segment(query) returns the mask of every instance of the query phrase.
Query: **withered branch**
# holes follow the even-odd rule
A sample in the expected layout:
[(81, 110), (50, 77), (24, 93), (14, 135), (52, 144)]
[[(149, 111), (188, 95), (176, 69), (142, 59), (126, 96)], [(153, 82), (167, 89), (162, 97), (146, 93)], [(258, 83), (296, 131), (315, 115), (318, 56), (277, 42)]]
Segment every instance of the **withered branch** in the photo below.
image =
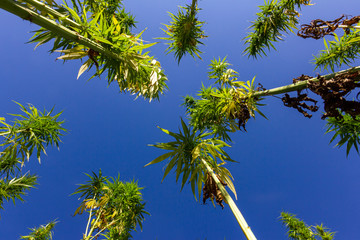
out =
[(358, 16), (353, 17), (349, 20), (346, 15), (342, 15), (342, 16), (332, 21), (325, 21), (320, 19), (316, 19), (310, 22), (310, 24), (305, 24), (301, 25), (301, 29), (298, 31), (297, 35), (303, 38), (311, 38), (318, 39), (322, 38), (327, 35), (333, 35), (333, 33), (338, 27), (344, 28), (345, 33), (348, 34), (349, 32), (349, 28), (356, 24), (360, 21), (360, 15)]
[(324, 103), (324, 108), (325, 112), (322, 117), (322, 119), (329, 117), (342, 118), (341, 111), (350, 115), (354, 118), (358, 115), (360, 115), (360, 102), (353, 100), (348, 100), (345, 98), (350, 92), (356, 88), (360, 87), (360, 72), (358, 71), (356, 72), (350, 73), (338, 76), (331, 79), (327, 80), (322, 77), (318, 77), (320, 81), (316, 82), (309, 82), (308, 87), (311, 91), (318, 95), (323, 99)]

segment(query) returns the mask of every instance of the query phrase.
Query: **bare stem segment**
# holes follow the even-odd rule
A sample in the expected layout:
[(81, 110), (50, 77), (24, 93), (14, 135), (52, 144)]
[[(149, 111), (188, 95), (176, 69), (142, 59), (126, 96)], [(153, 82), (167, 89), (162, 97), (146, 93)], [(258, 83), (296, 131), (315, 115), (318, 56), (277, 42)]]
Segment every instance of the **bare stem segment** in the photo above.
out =
[[(319, 82), (319, 77), (315, 77), (305, 81), (301, 81), (296, 83), (280, 87), (262, 91), (255, 92), (253, 95), (255, 97), (260, 97), (265, 96), (276, 95), (285, 93), (304, 89), (308, 87), (308, 83), (311, 82)], [(344, 74), (358, 72), (356, 71), (360, 71), (360, 66), (356, 66), (358, 67), (355, 67), (337, 72), (322, 76), (324, 78), (327, 80)]]
[(248, 225), (245, 219), (238, 208), (233, 200), (224, 187), (211, 168), (204, 159), (201, 159), (201, 160), (203, 164), (211, 175), (224, 198), (224, 199), (228, 204), (235, 217), (239, 224), (247, 239), (250, 240), (256, 240), (255, 236)]

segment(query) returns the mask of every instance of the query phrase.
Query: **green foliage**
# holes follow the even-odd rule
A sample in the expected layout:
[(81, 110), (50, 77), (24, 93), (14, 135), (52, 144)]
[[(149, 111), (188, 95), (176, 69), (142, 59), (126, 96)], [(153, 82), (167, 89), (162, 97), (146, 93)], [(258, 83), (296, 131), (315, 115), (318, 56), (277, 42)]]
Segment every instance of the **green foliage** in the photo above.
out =
[(100, 235), (104, 237), (104, 239), (121, 240), (131, 239), (131, 231), (135, 230), (138, 224), (142, 230), (142, 223), (144, 220), (144, 214), (148, 214), (144, 209), (145, 205), (142, 198), (141, 192), (142, 188), (138, 186), (137, 182), (125, 182), (120, 181), (120, 176), (113, 178), (103, 177), (100, 169), (99, 174), (93, 172), (93, 176), (87, 175), (91, 179), (85, 184), (81, 184), (74, 194), (81, 194), (82, 203), (75, 212), (75, 215), (81, 214), (85, 211), (89, 212), (88, 225), (83, 238), (85, 240), (95, 239)]
[(0, 129), (0, 136), (4, 136), (4, 141), (0, 145), (0, 146), (6, 148), (0, 153), (0, 157), (9, 164), (10, 162), (14, 163), (20, 154), (20, 162), (24, 163), (25, 159), (29, 160), (30, 157), (35, 149), (38, 160), (40, 162), (41, 151), (46, 154), (45, 148), (49, 145), (59, 147), (60, 138), (65, 130), (62, 126), (64, 121), (59, 121), (58, 119), (62, 112), (52, 116), (53, 108), (48, 113), (45, 109), (43, 113), (33, 106), (29, 104), (27, 108), (21, 104), (17, 103), (24, 114), (11, 114), (11, 115), (19, 118), (14, 121), (14, 125), (10, 125), (3, 120), (0, 119), (0, 123), (3, 125)]
[(169, 41), (167, 50), (166, 48), (167, 53), (174, 52), (176, 61), (177, 60), (179, 64), (181, 59), (188, 52), (194, 59), (196, 54), (196, 56), (201, 59), (199, 54), (203, 53), (199, 50), (199, 45), (203, 43), (199, 40), (206, 37), (202, 28), (204, 22), (198, 21), (196, 15), (199, 9), (197, 7), (196, 0), (193, 0), (193, 4), (191, 6), (187, 5), (186, 7), (180, 7), (177, 15), (170, 13), (169, 14), (172, 20), (169, 25), (165, 25), (167, 29), (163, 30), (168, 37), (160, 38), (158, 39), (163, 39)]
[(210, 71), (208, 74), (209, 80), (211, 80), (215, 79), (215, 84), (219, 84), (221, 86), (219, 87), (227, 86), (231, 86), (238, 87), (242, 86), (242, 82), (236, 81), (237, 79), (238, 73), (234, 70), (227, 67), (231, 65), (231, 64), (226, 61), (226, 56), (225, 58), (221, 60), (220, 57), (217, 61), (216, 59), (212, 60), (211, 61), (210, 67)]
[(328, 41), (328, 43), (324, 37), (325, 50), (323, 50), (315, 57), (314, 62), (316, 64), (316, 68), (325, 69), (329, 67), (333, 72), (335, 67), (340, 67), (344, 64), (350, 67), (350, 63), (355, 61), (360, 55), (360, 30), (356, 29), (357, 30), (350, 30), (349, 34), (345, 34), (339, 38), (339, 36), (335, 33), (333, 33), (334, 37), (334, 41)]
[(36, 184), (37, 176), (28, 174), (26, 174), (19, 177), (5, 178), (1, 178), (0, 181), (0, 209), (3, 209), (3, 205), (4, 201), (8, 201), (12, 200), (14, 204), (16, 199), (21, 200), (19, 201), (23, 201), (25, 200), (21, 197), (25, 195), (25, 191), (35, 186)]
[(78, 77), (95, 66), (96, 71), (91, 78), (105, 74), (109, 85), (113, 82), (117, 82), (121, 92), (127, 91), (138, 96), (142, 96), (146, 99), (152, 100), (153, 98), (158, 99), (160, 94), (165, 90), (167, 79), (161, 68), (160, 63), (143, 51), (156, 43), (146, 44), (141, 38), (142, 32), (138, 34), (132, 34), (130, 31), (135, 25), (134, 17), (121, 8), (121, 1), (117, 0), (109, 1), (88, 0), (83, 2), (72, 0), (72, 8), (65, 2), (60, 11), (66, 13), (66, 17), (60, 18), (46, 11), (45, 16), (51, 15), (48, 19), (55, 20), (64, 27), (74, 32), (78, 35), (78, 40), (83, 39), (95, 43), (104, 49), (103, 53), (79, 43), (76, 39), (66, 39), (60, 36), (55, 32), (50, 31), (44, 28), (37, 30), (30, 42), (37, 43), (36, 47), (52, 40), (54, 40), (51, 52), (61, 52), (63, 55), (57, 58), (65, 61), (88, 58), (79, 69)]
[(329, 231), (328, 230), (328, 229), (321, 224), (322, 225), (310, 226), (306, 225), (303, 221), (297, 218), (296, 217), (296, 216), (289, 213), (282, 212), (280, 217), (283, 224), (284, 225), (288, 228), (288, 233), (289, 239), (298, 240), (315, 240), (319, 239), (324, 240), (332, 240), (334, 237), (334, 233)]
[(32, 228), (30, 234), (26, 236), (21, 236), (21, 239), (32, 240), (52, 240), (52, 235), (53, 235), (52, 231), (55, 226), (56, 222), (54, 221), (51, 222), (45, 225), (41, 225), (40, 227), (36, 228)]
[(249, 81), (245, 82), (237, 80), (238, 73), (232, 69), (228, 68), (229, 64), (225, 58), (222, 60), (213, 60), (210, 65), (209, 79), (213, 79), (220, 87), (202, 87), (198, 94), (201, 99), (196, 99), (186, 96), (184, 105), (186, 106), (188, 114), (190, 118), (190, 124), (197, 130), (211, 130), (216, 136), (220, 136), (224, 141), (231, 141), (228, 132), (234, 132), (242, 127), (245, 131), (245, 125), (249, 117), (255, 117), (255, 112), (257, 112), (264, 117), (265, 117), (257, 107), (263, 105), (258, 102), (262, 99), (253, 97), (253, 95), (256, 91), (254, 85), (254, 77), (251, 82)]
[[(225, 167), (221, 167), (228, 161), (234, 162), (222, 148), (230, 146), (218, 138), (211, 137), (212, 133), (207, 133), (199, 132), (190, 127), (189, 128), (181, 118), (182, 131), (180, 128), (178, 133), (171, 132), (165, 129), (159, 128), (164, 132), (174, 138), (174, 140), (166, 143), (158, 143), (150, 145), (161, 149), (169, 151), (150, 162), (146, 166), (161, 162), (168, 159), (169, 161), (166, 166), (163, 178), (163, 181), (173, 168), (176, 172), (176, 180), (177, 182), (182, 174), (181, 185), (181, 190), (187, 182), (190, 184), (195, 198), (196, 200), (196, 190), (200, 198), (202, 186), (206, 179), (207, 168), (202, 164), (202, 160), (206, 161), (223, 182), (227, 183), (230, 189), (236, 194), (234, 186), (231, 180), (233, 178), (230, 172)], [(217, 162), (218, 158), (221, 162)]]
[[(227, 114), (223, 110), (228, 103), (232, 102), (232, 98), (229, 89), (219, 89), (211, 87), (205, 88), (204, 85), (197, 95), (201, 98), (199, 99), (192, 99), (192, 105), (188, 104), (189, 98), (185, 99), (185, 103), (190, 120), (190, 124), (196, 129), (203, 130), (209, 130), (213, 132), (215, 136), (219, 136), (226, 141), (231, 141), (228, 132), (234, 132), (239, 129), (236, 122), (236, 118), (227, 118)], [(219, 97), (221, 99), (219, 102)]]
[(299, 14), (296, 10), (296, 7), (300, 9), (301, 5), (311, 5), (309, 0), (279, 0), (281, 1), (274, 0), (269, 0), (264, 2), (265, 5), (259, 6), (260, 12), (256, 14), (257, 18), (250, 27), (253, 31), (245, 38), (247, 46), (243, 53), (247, 54), (249, 57), (251, 56), (256, 58), (257, 56), (266, 55), (265, 49), (271, 50), (270, 48), (276, 49), (272, 42), (277, 42), (282, 39), (283, 33), (287, 33), (292, 32), (298, 22), (298, 18)]
[(23, 202), (22, 196), (25, 195), (25, 191), (32, 187), (36, 184), (37, 177), (28, 173), (22, 174), (21, 169), (24, 164), (25, 160), (29, 160), (35, 149), (37, 157), (40, 163), (40, 158), (41, 152), (46, 154), (45, 149), (49, 144), (59, 147), (60, 137), (65, 130), (62, 126), (63, 121), (58, 120), (61, 112), (51, 117), (53, 109), (49, 112), (45, 111), (41, 112), (33, 106), (29, 104), (27, 108), (22, 105), (17, 103), (24, 114), (10, 114), (18, 118), (13, 121), (13, 125), (6, 123), (4, 118), (0, 118), (1, 127), (0, 128), (0, 136), (4, 137), (0, 145), (2, 149), (0, 153), (0, 208), (2, 208), (3, 202), (11, 200), (15, 203), (16, 198)]
[(339, 138), (338, 143), (334, 146), (342, 147), (346, 142), (346, 152), (347, 156), (353, 146), (359, 155), (360, 133), (360, 115), (358, 115), (354, 118), (348, 114), (342, 114), (342, 117), (340, 118), (331, 117), (327, 118), (327, 126), (328, 128), (326, 132), (327, 133), (335, 132), (331, 139), (330, 143), (334, 141), (335, 139)]

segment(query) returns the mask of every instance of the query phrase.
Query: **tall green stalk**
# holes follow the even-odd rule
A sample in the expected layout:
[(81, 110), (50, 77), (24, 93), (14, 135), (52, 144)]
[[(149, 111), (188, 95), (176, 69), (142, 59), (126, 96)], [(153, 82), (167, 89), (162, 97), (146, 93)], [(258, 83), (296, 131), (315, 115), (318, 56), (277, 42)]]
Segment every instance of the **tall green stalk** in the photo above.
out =
[(239, 224), (243, 232), (248, 240), (256, 240), (256, 238), (251, 229), (248, 225), (245, 219), (238, 208), (233, 200), (226, 190), (223, 185), (218, 178), (211, 168), (203, 158), (201, 158), (201, 160), (203, 164), (214, 180), (221, 193), (224, 198), (224, 199), (228, 204), (235, 217)]
[(47, 29), (53, 32), (57, 35), (66, 39), (76, 42), (85, 46), (93, 50), (103, 54), (111, 58), (116, 59), (121, 61), (125, 59), (111, 52), (95, 42), (89, 39), (82, 36), (76, 32), (69, 29), (58, 23), (43, 16), (22, 5), (11, 0), (0, 0), (0, 8), (1, 8), (25, 20), (27, 20), (38, 25)]
[[(262, 91), (255, 92), (252, 96), (255, 97), (260, 97), (265, 96), (276, 95), (294, 91), (301, 90), (307, 88), (309, 82), (318, 82), (320, 78), (316, 77), (305, 81), (300, 81), (296, 83), (280, 87)], [(333, 73), (321, 76), (327, 80), (344, 74), (358, 72), (356, 71), (360, 71), (360, 66), (359, 66)]]

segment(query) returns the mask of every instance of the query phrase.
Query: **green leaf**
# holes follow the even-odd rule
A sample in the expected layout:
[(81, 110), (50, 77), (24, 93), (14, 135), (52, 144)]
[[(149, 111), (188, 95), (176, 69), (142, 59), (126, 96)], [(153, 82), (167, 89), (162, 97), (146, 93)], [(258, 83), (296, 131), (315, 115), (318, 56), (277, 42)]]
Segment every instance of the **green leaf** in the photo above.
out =
[(88, 69), (92, 62), (92, 61), (93, 60), (89, 59), (80, 67), (77, 78), (78, 80), (80, 76)]
[(113, 43), (106, 39), (99, 36), (93, 35), (95, 36), (92, 36), (95, 40), (100, 42), (108, 44), (112, 46), (113, 44)]
[(162, 182), (169, 173), (174, 166), (174, 164), (175, 164), (178, 157), (177, 158), (177, 154), (168, 164), (165, 170), (163, 177), (161, 181)]
[(154, 164), (158, 163), (174, 155), (176, 153), (174, 152), (170, 152), (166, 153), (158, 157), (144, 166), (144, 167)]
[(55, 59), (58, 60), (69, 60), (80, 59), (88, 55), (87, 54), (86, 52), (75, 52), (67, 54), (61, 56)]

